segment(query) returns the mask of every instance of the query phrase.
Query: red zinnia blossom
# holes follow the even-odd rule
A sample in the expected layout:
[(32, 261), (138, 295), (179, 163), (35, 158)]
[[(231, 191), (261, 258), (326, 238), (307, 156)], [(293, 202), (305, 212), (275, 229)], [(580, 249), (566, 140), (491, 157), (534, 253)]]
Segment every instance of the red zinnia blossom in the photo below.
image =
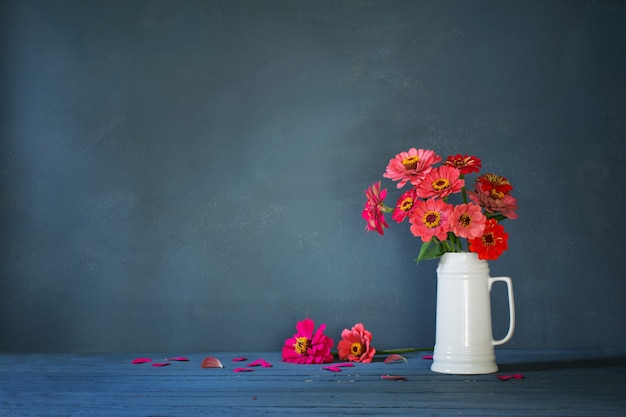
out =
[(435, 163), (441, 161), (441, 157), (431, 150), (410, 148), (408, 152), (402, 152), (398, 154), (392, 159), (389, 162), (383, 177), (388, 178), (394, 181), (399, 181), (396, 188), (402, 188), (408, 181), (413, 185), (417, 185), (432, 168)]
[(340, 360), (347, 360), (354, 362), (370, 363), (376, 352), (375, 348), (371, 346), (372, 335), (371, 332), (367, 331), (362, 323), (358, 323), (350, 329), (344, 329), (341, 334), (342, 340), (338, 342), (338, 355)]
[(489, 212), (496, 214), (501, 214), (510, 219), (517, 219), (517, 213), (515, 212), (518, 208), (517, 199), (509, 194), (504, 195), (500, 195), (493, 191), (489, 193), (483, 192), (478, 186), (475, 191), (468, 191), (468, 195), (473, 202), (479, 205)]
[(409, 217), (409, 221), (411, 224), (410, 230), (414, 236), (421, 237), (423, 242), (428, 242), (434, 236), (441, 240), (446, 240), (449, 229), (448, 217), (452, 211), (452, 205), (446, 203), (442, 200), (433, 198), (426, 200), (421, 200), (415, 206)]
[(396, 221), (397, 223), (401, 223), (410, 213), (417, 199), (417, 192), (415, 188), (411, 188), (411, 189), (402, 194), (398, 200), (395, 208), (392, 214), (392, 219)]
[(384, 215), (385, 206), (384, 206), (383, 201), (386, 197), (387, 193), (387, 189), (381, 190), (381, 182), (379, 181), (371, 185), (365, 192), (367, 200), (362, 215), (367, 224), (365, 229), (368, 231), (376, 230), (379, 234), (384, 235), (383, 227), (388, 228)]
[(484, 231), (487, 218), (482, 212), (480, 206), (470, 203), (468, 204), (462, 204), (455, 206), (449, 218), (449, 223), (451, 231), (457, 236), (459, 237), (471, 239), (481, 236)]
[(448, 156), (447, 160), (443, 164), (454, 167), (460, 170), (462, 174), (468, 174), (473, 172), (478, 173), (481, 167), (481, 160), (474, 156), (464, 155), (459, 154), (452, 156)]
[(508, 234), (504, 231), (504, 227), (497, 223), (496, 219), (488, 219), (482, 236), (472, 239), (468, 239), (469, 245), (469, 250), (478, 254), (479, 259), (484, 260), (496, 260), (504, 251), (508, 249)]
[(324, 334), (326, 324), (321, 324), (318, 329), (314, 333), (314, 321), (308, 318), (297, 323), (296, 327), (297, 331), (293, 337), (287, 339), (282, 349), (282, 355), (283, 361), (288, 362), (302, 364), (314, 364), (328, 363), (332, 362), (333, 358), (331, 350), (334, 344), (334, 340)]
[(482, 175), (476, 179), (477, 185), (483, 192), (491, 194), (494, 198), (501, 198), (505, 195), (509, 193), (513, 188), (509, 181), (505, 178), (495, 174), (487, 173)]
[(464, 180), (460, 178), (460, 172), (458, 169), (445, 165), (444, 165), (429, 172), (421, 182), (417, 185), (417, 193), (419, 197), (424, 198), (436, 197), (440, 198), (444, 198), (454, 193), (460, 192), (465, 184)]

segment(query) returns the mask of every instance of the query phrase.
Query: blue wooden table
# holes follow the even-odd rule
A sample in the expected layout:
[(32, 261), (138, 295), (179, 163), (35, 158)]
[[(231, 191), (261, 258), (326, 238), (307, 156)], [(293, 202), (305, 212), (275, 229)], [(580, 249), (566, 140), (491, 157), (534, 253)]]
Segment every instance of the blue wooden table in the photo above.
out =
[[(442, 416), (626, 416), (626, 349), (594, 351), (537, 351), (500, 349), (496, 351), (500, 369), (498, 373), (485, 375), (448, 375), (432, 373), (429, 368), (431, 361), (424, 358), (429, 352), (405, 354), (406, 361), (384, 364), (382, 354), (374, 363), (342, 368), (340, 372), (325, 370), (323, 365), (298, 365), (281, 362), (280, 352), (171, 353), (165, 354), (0, 354), (0, 416), (17, 416), (267, 416), (389, 415)], [(225, 368), (203, 369), (200, 362), (207, 356), (214, 356), (221, 360)], [(130, 364), (137, 356), (152, 357), (152, 363)], [(261, 357), (273, 367), (246, 366)], [(163, 361), (168, 355), (185, 356), (189, 361)], [(382, 375), (401, 376), (407, 380), (382, 379)], [(252, 372), (233, 372), (236, 367), (250, 368)], [(171, 363), (161, 367), (151, 366), (155, 362)], [(237, 363), (231, 360), (242, 356), (248, 359)], [(498, 376), (512, 377), (503, 381)]]

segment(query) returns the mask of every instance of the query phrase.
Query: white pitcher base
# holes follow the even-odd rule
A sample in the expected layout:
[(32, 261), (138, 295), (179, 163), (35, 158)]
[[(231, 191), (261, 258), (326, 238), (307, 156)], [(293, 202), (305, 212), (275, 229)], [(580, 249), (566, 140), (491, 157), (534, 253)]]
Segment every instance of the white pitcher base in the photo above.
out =
[(433, 358), (433, 362), (431, 366), (431, 371), (439, 373), (452, 374), (486, 374), (498, 372), (498, 367), (493, 352), (486, 352), (478, 353), (474, 352), (456, 353), (439, 353), (435, 347)]

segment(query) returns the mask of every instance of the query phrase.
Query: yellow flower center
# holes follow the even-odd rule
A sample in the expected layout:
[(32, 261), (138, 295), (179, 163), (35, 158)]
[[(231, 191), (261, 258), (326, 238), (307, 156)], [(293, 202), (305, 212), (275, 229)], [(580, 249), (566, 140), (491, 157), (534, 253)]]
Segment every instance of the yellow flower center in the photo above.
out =
[(503, 198), (505, 194), (502, 192), (495, 189), (491, 189), (493, 190), (490, 190), (490, 196), (495, 199), (501, 199)]
[(450, 182), (445, 178), (442, 178), (438, 179), (432, 183), (433, 189), (437, 191), (441, 191), (446, 189), (450, 187)]
[(420, 160), (419, 156), (415, 155), (417, 156), (413, 156), (405, 158), (402, 162), (403, 166), (408, 170), (413, 170), (417, 168), (418, 163)]
[(310, 341), (308, 338), (304, 337), (300, 337), (296, 339), (296, 342), (294, 346), (296, 352), (301, 355), (307, 353), (308, 349), (310, 346)]
[(424, 214), (423, 219), (423, 224), (428, 228), (433, 228), (438, 227), (441, 221), (441, 215), (439, 212), (435, 211), (429, 211)]
[(484, 245), (487, 246), (494, 246), (496, 242), (495, 238), (493, 234), (494, 233), (487, 233), (482, 236), (482, 240)]
[(353, 342), (350, 349), (351, 350), (351, 354), (355, 356), (361, 356), (364, 352), (364, 348), (362, 344), (358, 342)]
[(470, 226), (471, 222), (471, 217), (466, 213), (465, 213), (460, 216), (459, 221), (458, 221), (461, 226), (466, 227), (466, 228)]
[(403, 200), (400, 206), (400, 209), (403, 211), (409, 211), (413, 206), (414, 201), (410, 198), (407, 198)]

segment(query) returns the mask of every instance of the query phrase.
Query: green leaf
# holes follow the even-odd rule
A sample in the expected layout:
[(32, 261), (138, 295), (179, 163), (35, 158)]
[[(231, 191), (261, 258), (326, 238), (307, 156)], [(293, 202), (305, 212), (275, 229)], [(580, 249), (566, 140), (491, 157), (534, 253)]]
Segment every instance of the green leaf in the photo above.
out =
[(416, 264), (423, 260), (428, 260), (437, 258), (443, 255), (445, 252), (443, 245), (439, 240), (433, 245), (434, 238), (427, 242), (423, 242), (418, 256), (415, 260)]

